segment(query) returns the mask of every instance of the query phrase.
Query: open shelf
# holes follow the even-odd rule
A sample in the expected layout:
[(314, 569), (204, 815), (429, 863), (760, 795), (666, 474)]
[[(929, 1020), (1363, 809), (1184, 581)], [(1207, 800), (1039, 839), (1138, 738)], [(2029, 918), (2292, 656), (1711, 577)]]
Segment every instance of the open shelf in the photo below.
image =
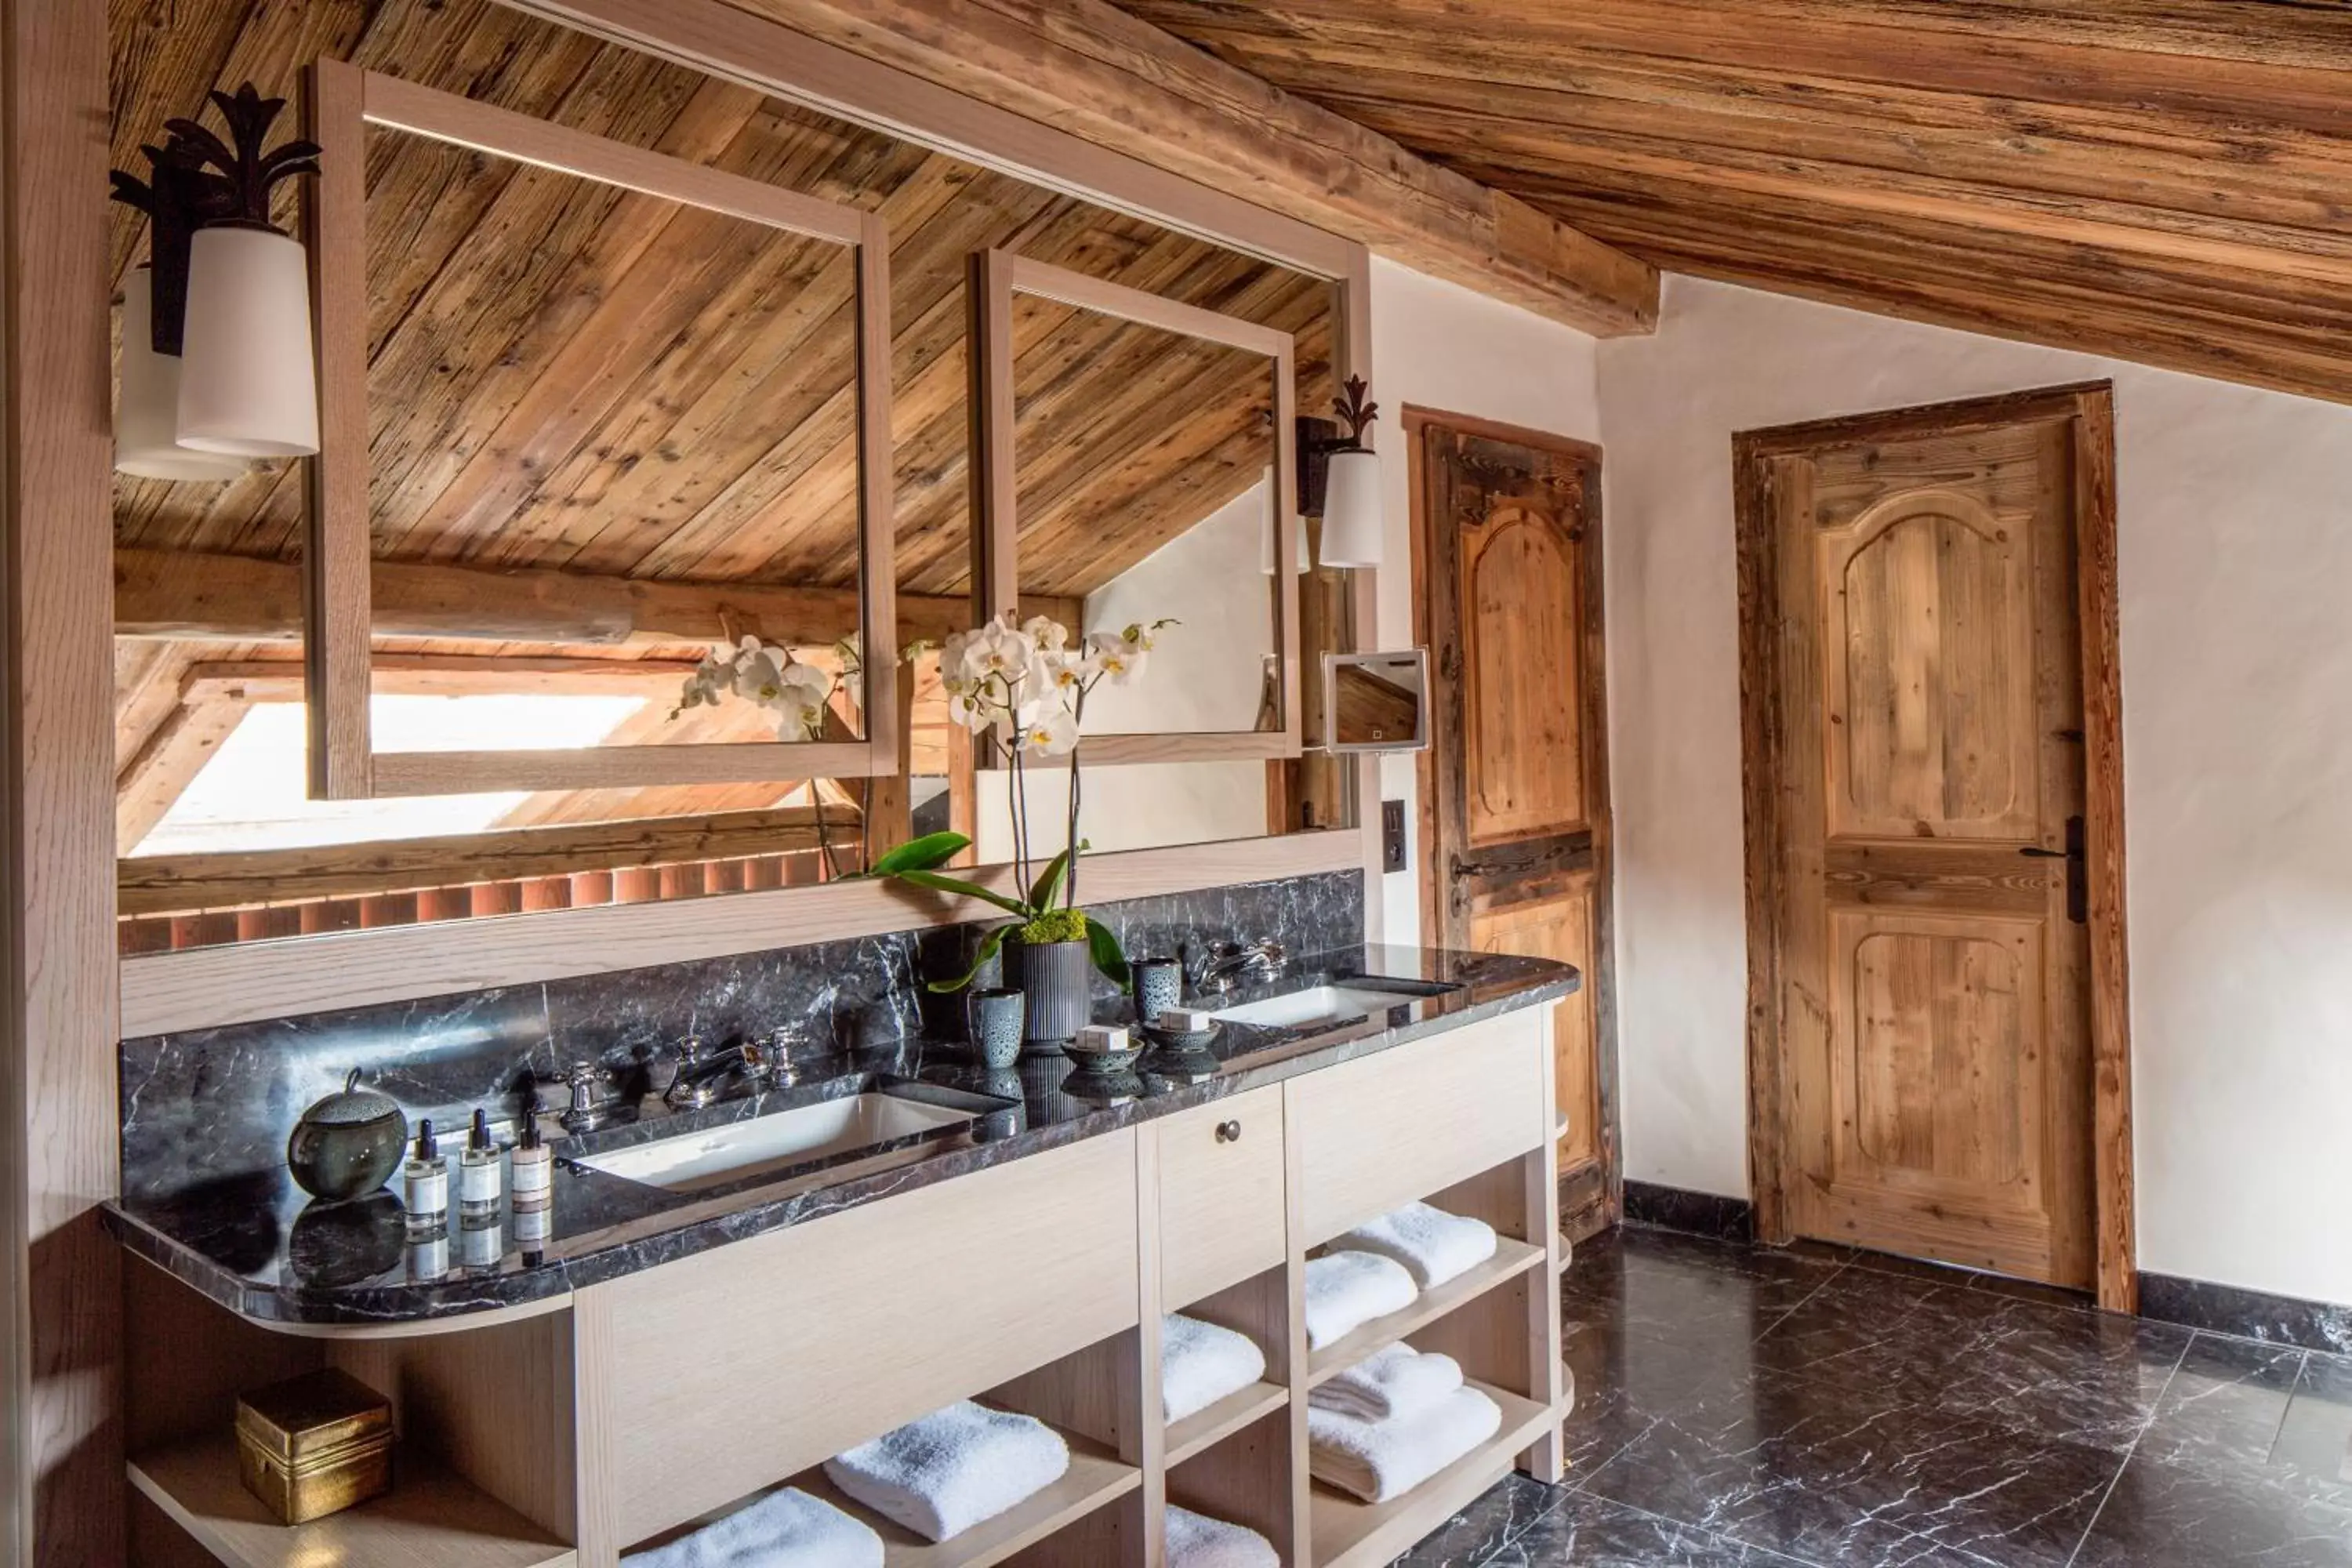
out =
[(1141, 1470), (1122, 1462), (1106, 1447), (1064, 1430), (1071, 1456), (1069, 1469), (1060, 1479), (1005, 1512), (982, 1522), (945, 1542), (934, 1543), (873, 1512), (838, 1490), (820, 1467), (795, 1477), (790, 1484), (822, 1499), (873, 1527), (885, 1542), (885, 1568), (983, 1568), (1002, 1562), (1141, 1485)]
[(239, 1568), (301, 1568), (331, 1563), (337, 1568), (572, 1568), (575, 1552), (458, 1476), (405, 1446), (395, 1453), (394, 1489), (382, 1498), (309, 1523), (289, 1527), (278, 1522), (241, 1484), (235, 1436), (223, 1432), (144, 1453), (128, 1465), (130, 1482), (215, 1556)]
[(1380, 1504), (1368, 1504), (1316, 1482), (1310, 1495), (1311, 1533), (1315, 1568), (1357, 1568), (1360, 1564), (1387, 1563), (1508, 1472), (1517, 1454), (1542, 1435), (1554, 1417), (1543, 1405), (1474, 1381), (1467, 1384), (1493, 1399), (1504, 1413), (1497, 1436), (1408, 1492)]
[(1165, 1443), (1165, 1463), (1171, 1467), (1192, 1458), (1286, 1404), (1287, 1390), (1273, 1383), (1256, 1382), (1194, 1414), (1168, 1426)]
[(1309, 1354), (1308, 1387), (1318, 1386), (1345, 1369), (1544, 1262), (1545, 1249), (1507, 1237), (1498, 1237), (1496, 1256), (1463, 1275), (1422, 1294), (1409, 1307), (1369, 1322), (1340, 1340)]

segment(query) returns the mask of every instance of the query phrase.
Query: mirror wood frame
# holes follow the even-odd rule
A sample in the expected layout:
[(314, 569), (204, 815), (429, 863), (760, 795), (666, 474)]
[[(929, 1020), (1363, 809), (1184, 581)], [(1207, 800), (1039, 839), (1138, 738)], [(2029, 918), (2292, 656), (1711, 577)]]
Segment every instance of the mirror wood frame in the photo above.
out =
[[(310, 529), (305, 557), (305, 662), (311, 797), (336, 800), (471, 793), (890, 776), (898, 771), (898, 737), (890, 409), (889, 237), (881, 216), (325, 58), (307, 71), (309, 132), (321, 148), (320, 173), (307, 205), (323, 441), (310, 467)], [(833, 243), (853, 251), (856, 271), (856, 357), (863, 738), (808, 742), (758, 742), (531, 751), (375, 752), (371, 740), (373, 561), (368, 492), (365, 131), (371, 126), (402, 132)]]
[[(1108, 734), (1082, 737), (1075, 754), (1087, 764), (1288, 760), (1302, 755), (1299, 607), (1296, 512), (1296, 350), (1292, 334), (997, 249), (974, 253), (969, 283), (975, 374), (972, 400), (972, 507), (977, 593), (985, 614), (1019, 614), (1019, 531), (1013, 310), (1017, 297), (1029, 297), (1264, 356), (1274, 366), (1276, 644), (1283, 725), (1278, 731)], [(1241, 563), (1254, 577), (1261, 574), (1255, 559)]]
[[(137, 1037), (754, 951), (852, 932), (878, 933), (989, 917), (979, 901), (916, 898), (880, 883), (862, 882), (383, 929), (119, 958), (111, 967), (119, 978), (118, 1034)], [(971, 98), (714, 0), (499, 0), (502, 4), (1334, 282), (1338, 295), (1335, 374), (1373, 377), (1369, 247)], [(1381, 940), (1378, 814), (1359, 809), (1353, 826), (1092, 857), (1092, 886), (1103, 899), (1133, 899), (1316, 872), (1361, 870), (1368, 879), (1367, 940)], [(1377, 647), (1378, 574), (1356, 570), (1348, 592), (1364, 647)], [(1379, 799), (1379, 759), (1354, 757), (1347, 784), (1360, 802)], [(982, 885), (1010, 884), (1009, 866), (972, 873)]]

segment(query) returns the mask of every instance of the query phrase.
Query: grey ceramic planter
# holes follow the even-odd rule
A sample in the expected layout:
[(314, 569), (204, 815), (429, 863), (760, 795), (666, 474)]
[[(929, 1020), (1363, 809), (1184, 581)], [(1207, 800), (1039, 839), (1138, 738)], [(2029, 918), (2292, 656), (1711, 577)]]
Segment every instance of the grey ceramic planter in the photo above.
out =
[(1059, 1044), (1075, 1037), (1079, 1028), (1090, 1020), (1091, 954), (1089, 942), (1081, 941), (1034, 945), (1009, 941), (1005, 945), (1008, 984), (1016, 984), (1026, 995), (1024, 1040), (1033, 1045)]

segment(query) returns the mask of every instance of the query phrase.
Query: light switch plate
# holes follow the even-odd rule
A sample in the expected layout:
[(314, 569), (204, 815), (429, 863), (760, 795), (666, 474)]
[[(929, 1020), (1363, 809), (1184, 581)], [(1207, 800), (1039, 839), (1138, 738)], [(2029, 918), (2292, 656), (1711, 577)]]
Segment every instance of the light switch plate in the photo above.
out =
[(1387, 873), (1403, 872), (1408, 869), (1405, 803), (1401, 800), (1386, 800), (1382, 802), (1382, 870)]

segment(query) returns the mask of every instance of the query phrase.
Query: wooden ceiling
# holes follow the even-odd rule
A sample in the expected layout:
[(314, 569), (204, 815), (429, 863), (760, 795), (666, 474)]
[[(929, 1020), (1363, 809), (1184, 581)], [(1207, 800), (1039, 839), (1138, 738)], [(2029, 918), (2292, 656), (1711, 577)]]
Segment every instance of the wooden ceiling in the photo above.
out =
[[(845, 252), (756, 226), (392, 132), (371, 131), (368, 163), (371, 515), (380, 560), (570, 572), (583, 601), (614, 580), (845, 589), (856, 574), (852, 273)], [(1332, 288), (1311, 278), (478, 0), (113, 0), (113, 163), (133, 170), (168, 117), (196, 113), (207, 90), (246, 81), (298, 102), (300, 67), (324, 56), (883, 215), (891, 233), (896, 548), (902, 596), (968, 593), (965, 258), (993, 246), (1289, 331), (1298, 338), (1301, 407), (1328, 401)], [(1075, 393), (1024, 408), (1017, 437), (1031, 592), (1076, 596), (1099, 586), (1257, 481), (1265, 447), (1266, 384), (1218, 374), (1217, 349), (1121, 337), (1117, 352), (1074, 370), (1072, 354), (1104, 333), (1064, 307), (1030, 303), (1016, 321), (1016, 376)], [(158, 816), (236, 721), (203, 670), (295, 651), (232, 638), (243, 623), (201, 639), (124, 641), (118, 667), (119, 788), (126, 847)], [(294, 560), (305, 523), (302, 465), (263, 466), (226, 485), (116, 479), (117, 545), (128, 550)], [(580, 792), (528, 802), (516, 822), (570, 822), (773, 804), (784, 786), (742, 790)], [(672, 637), (602, 647), (381, 638), (380, 654), (675, 658), (698, 651)], [(144, 219), (116, 207), (112, 260), (118, 282), (145, 252)], [(217, 563), (173, 577), (191, 604), (164, 622), (205, 624), (204, 584), (223, 582)]]
[(1664, 268), (1903, 316), (2339, 400), (2351, 400), (2352, 7), (2281, 0), (1121, 0), (1126, 11)]
[[(855, 574), (850, 269), (842, 252), (747, 224), (404, 135), (376, 132), (369, 143), (372, 519), (382, 557), (564, 567), (604, 574), (736, 583), (847, 584)], [(253, 77), (266, 92), (294, 94), (300, 64), (321, 54), (885, 215), (892, 233), (896, 476), (900, 588), (918, 593), (960, 592), (967, 580), (962, 269), (970, 251), (992, 245), (1299, 333), (1309, 406), (1326, 396), (1328, 285), (478, 0), (319, 0), (292, 4), (187, 0), (166, 14), (142, 0), (115, 0), (115, 162), (130, 168), (166, 116), (191, 112), (206, 89)], [(1067, 424), (1038, 419), (1022, 432), (1024, 486), (1147, 548), (1202, 516), (1169, 464), (1217, 462), (1215, 448), (1171, 449), (1155, 429), (1077, 408)], [(119, 543), (283, 557), (293, 552), (303, 518), (299, 468), (287, 464), (220, 487), (123, 480), (117, 494)], [(1129, 389), (1159, 396), (1163, 424), (1199, 411), (1229, 429), (1255, 390), (1203, 382), (1182, 344), (1129, 368)], [(1079, 527), (1071, 560), (1039, 563), (1041, 577), (1082, 593), (1132, 563), (1129, 552), (1096, 550)], [(142, 247), (142, 219), (118, 208), (113, 257), (119, 277)], [(1037, 320), (1022, 350), (1051, 354), (1059, 321)], [(1256, 477), (1235, 463), (1231, 498)]]

